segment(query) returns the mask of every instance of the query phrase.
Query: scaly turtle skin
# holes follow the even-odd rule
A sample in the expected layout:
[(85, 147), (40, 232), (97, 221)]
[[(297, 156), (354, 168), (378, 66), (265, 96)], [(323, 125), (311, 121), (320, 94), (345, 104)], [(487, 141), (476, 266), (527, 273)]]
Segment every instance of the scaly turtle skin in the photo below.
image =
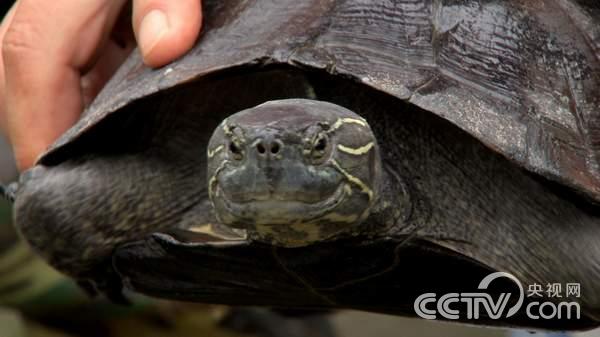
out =
[(569, 298), (581, 304), (581, 320), (532, 320), (522, 313), (510, 318), (470, 322), (568, 329), (596, 326), (600, 318), (600, 225), (600, 177), (598, 165), (600, 63), (597, 48), (599, 4), (573, 0), (535, 1), (348, 1), (344, 0), (206, 2), (206, 25), (202, 39), (189, 54), (167, 68), (151, 71), (133, 54), (75, 126), (62, 136), (23, 178), (16, 192), (15, 213), (20, 231), (37, 252), (58, 269), (117, 298), (121, 281), (131, 288), (155, 296), (207, 302), (305, 307), (343, 307), (414, 316), (414, 299), (421, 293), (470, 291), (490, 271), (510, 272), (524, 284), (581, 283), (581, 297)]

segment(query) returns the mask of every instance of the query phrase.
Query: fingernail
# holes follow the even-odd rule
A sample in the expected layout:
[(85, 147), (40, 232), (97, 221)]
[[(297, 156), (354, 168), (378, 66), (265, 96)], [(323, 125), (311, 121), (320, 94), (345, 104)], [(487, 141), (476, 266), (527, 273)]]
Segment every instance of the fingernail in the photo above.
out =
[(146, 56), (151, 53), (154, 48), (158, 44), (169, 29), (169, 25), (167, 17), (164, 12), (157, 10), (151, 10), (142, 20), (140, 26), (138, 41), (142, 54)]

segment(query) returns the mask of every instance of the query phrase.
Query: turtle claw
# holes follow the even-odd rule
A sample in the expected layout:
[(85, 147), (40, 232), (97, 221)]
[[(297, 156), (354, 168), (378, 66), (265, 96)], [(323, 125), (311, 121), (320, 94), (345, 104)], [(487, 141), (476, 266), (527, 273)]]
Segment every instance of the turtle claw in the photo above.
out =
[(121, 284), (120, 280), (118, 284), (111, 280), (107, 282), (103, 281), (101, 282), (93, 281), (87, 279), (76, 281), (77, 285), (91, 298), (96, 298), (100, 294), (107, 298), (111, 303), (128, 306), (132, 304), (130, 300), (124, 295), (122, 283)]
[(90, 298), (94, 298), (98, 296), (98, 292), (92, 281), (85, 279), (83, 280), (77, 280), (76, 283), (79, 288)]
[(112, 275), (115, 275), (115, 277), (110, 277), (102, 281), (95, 284), (96, 289), (107, 298), (107, 299), (116, 304), (127, 306), (131, 305), (133, 303), (123, 294), (123, 284), (120, 279), (116, 275), (113, 271)]
[(13, 182), (6, 185), (0, 185), (0, 195), (7, 200), (13, 204), (16, 198), (16, 193), (19, 187), (19, 183), (15, 182)]
[(102, 268), (88, 277), (79, 279), (75, 282), (89, 297), (94, 298), (100, 295), (102, 295), (114, 304), (125, 305), (132, 305), (131, 301), (126, 297), (123, 291), (124, 290), (123, 283), (120, 277), (112, 268), (108, 269)]
[(125, 306), (129, 306), (133, 304), (132, 303), (130, 299), (125, 296), (122, 290), (122, 288), (117, 290), (111, 288), (103, 292), (104, 296), (113, 303)]
[(17, 194), (21, 186), (22, 186), (30, 180), (39, 174), (39, 172), (43, 172), (44, 168), (38, 166), (34, 166), (34, 167), (24, 171), (19, 175), (18, 181), (12, 182), (5, 185), (0, 183), (0, 196), (1, 196), (12, 203), (14, 203)]

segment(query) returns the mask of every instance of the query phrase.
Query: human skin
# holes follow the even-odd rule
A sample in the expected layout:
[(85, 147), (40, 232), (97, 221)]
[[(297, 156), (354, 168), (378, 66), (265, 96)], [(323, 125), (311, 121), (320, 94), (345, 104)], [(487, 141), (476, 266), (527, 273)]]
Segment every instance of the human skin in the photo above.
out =
[(40, 154), (79, 118), (80, 114), (137, 44), (146, 64), (152, 67), (160, 67), (181, 56), (192, 47), (198, 36), (202, 19), (200, 0), (134, 0), (130, 3), (126, 0), (18, 0), (0, 24), (0, 43), (2, 47), (2, 57), (0, 61), (0, 127), (12, 144), (18, 168), (22, 170), (29, 168)]

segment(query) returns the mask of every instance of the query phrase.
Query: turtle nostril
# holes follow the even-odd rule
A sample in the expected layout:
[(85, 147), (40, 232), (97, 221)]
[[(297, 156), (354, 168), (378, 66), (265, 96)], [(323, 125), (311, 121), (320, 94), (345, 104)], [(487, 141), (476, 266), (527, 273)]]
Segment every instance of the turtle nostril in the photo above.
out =
[(279, 152), (280, 148), (279, 144), (277, 142), (273, 142), (275, 143), (272, 143), (271, 148), (271, 153), (273, 154), (277, 154)]
[(282, 142), (278, 140), (266, 139), (267, 140), (263, 139), (259, 141), (254, 145), (258, 154), (258, 155), (263, 156), (267, 155), (267, 156), (279, 154), (281, 151), (283, 147), (283, 143)]
[(263, 154), (267, 151), (266, 150), (264, 146), (261, 141), (261, 143), (258, 143), (256, 147), (257, 147), (257, 151), (261, 154)]

